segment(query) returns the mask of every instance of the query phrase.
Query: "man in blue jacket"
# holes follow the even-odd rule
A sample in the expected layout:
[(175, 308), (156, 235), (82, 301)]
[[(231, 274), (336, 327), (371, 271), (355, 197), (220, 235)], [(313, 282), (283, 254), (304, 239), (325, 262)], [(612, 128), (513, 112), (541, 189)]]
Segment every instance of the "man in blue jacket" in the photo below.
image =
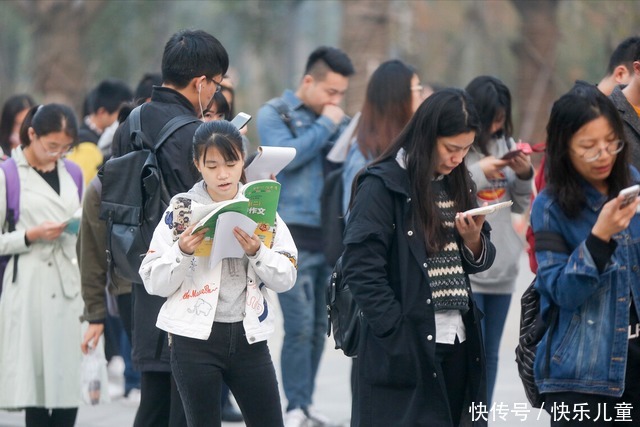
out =
[(309, 418), (321, 425), (328, 422), (325, 417), (317, 413), (311, 406), (315, 380), (324, 344), (326, 329), (325, 291), (330, 271), (323, 253), (320, 214), (320, 197), (324, 180), (323, 168), (326, 154), (348, 122), (346, 115), (339, 105), (348, 87), (349, 77), (355, 72), (350, 59), (343, 51), (332, 47), (319, 47), (309, 55), (303, 77), (296, 91), (285, 90), (281, 97), (272, 99), (259, 110), (257, 117), (257, 126), (262, 146), (283, 146), (296, 148), (296, 157), (277, 177), (283, 188), (279, 203), (279, 213), (287, 224), (299, 250), (298, 279), (293, 289), (279, 295), (284, 319), (285, 334), (281, 358), (283, 387), (288, 402), (285, 427), (302, 426)]

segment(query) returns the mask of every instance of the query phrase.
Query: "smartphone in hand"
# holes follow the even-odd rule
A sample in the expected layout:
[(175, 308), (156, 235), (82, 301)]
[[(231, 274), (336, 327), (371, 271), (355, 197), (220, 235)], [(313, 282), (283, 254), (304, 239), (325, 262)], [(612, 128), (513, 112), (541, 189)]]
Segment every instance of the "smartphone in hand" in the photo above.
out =
[(241, 129), (251, 120), (252, 116), (246, 113), (242, 112), (241, 112), (236, 115), (236, 117), (230, 122), (239, 130)]
[(517, 156), (520, 153), (524, 151), (520, 149), (514, 149), (516, 150), (509, 151), (503, 155), (500, 159), (503, 160), (509, 160)]
[(624, 199), (620, 205), (620, 209), (621, 208), (625, 207), (635, 201), (635, 200), (640, 194), (640, 185), (634, 185), (624, 189), (620, 191), (619, 195), (624, 196)]
[(502, 202), (490, 205), (480, 207), (471, 209), (463, 212), (469, 216), (486, 215), (493, 213), (498, 210), (512, 206), (513, 202), (510, 200), (508, 201)]

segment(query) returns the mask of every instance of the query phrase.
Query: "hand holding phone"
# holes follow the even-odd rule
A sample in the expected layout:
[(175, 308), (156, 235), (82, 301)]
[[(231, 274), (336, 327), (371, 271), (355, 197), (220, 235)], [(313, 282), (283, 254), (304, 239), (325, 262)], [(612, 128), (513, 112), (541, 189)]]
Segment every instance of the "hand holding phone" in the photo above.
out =
[(524, 151), (520, 149), (514, 149), (516, 150), (509, 151), (502, 156), (501, 159), (502, 160), (509, 160), (517, 156), (520, 153)]
[(619, 195), (624, 197), (624, 200), (621, 202), (620, 207), (621, 208), (625, 207), (634, 202), (636, 198), (640, 195), (640, 185), (634, 185), (624, 189), (620, 191)]
[(230, 122), (239, 130), (241, 129), (251, 120), (252, 116), (246, 113), (242, 112), (241, 112), (236, 115), (236, 117)]

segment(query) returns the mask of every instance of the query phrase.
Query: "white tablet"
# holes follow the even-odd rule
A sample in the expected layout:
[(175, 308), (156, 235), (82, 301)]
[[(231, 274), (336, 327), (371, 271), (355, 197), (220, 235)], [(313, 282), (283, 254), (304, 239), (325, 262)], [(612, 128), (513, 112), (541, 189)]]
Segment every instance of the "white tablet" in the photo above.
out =
[(465, 212), (468, 215), (472, 216), (483, 215), (487, 215), (493, 213), (498, 210), (512, 206), (513, 202), (511, 201), (507, 201), (503, 202), (485, 206), (472, 209)]

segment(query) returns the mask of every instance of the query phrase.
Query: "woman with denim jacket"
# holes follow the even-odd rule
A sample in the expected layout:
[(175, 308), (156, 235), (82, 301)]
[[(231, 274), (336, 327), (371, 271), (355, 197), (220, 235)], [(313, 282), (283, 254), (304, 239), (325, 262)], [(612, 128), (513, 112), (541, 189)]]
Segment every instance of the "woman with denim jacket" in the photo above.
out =
[(541, 309), (544, 317), (554, 305), (558, 310), (557, 320), (550, 336), (545, 335), (538, 346), (534, 368), (537, 386), (545, 398), (545, 408), (551, 415), (551, 426), (570, 426), (585, 423), (598, 426), (610, 426), (640, 422), (640, 341), (638, 335), (638, 308), (640, 304), (640, 216), (636, 215), (638, 197), (625, 205), (619, 191), (640, 181), (639, 172), (628, 164), (629, 147), (625, 144), (622, 123), (614, 105), (594, 86), (579, 83), (554, 103), (548, 125), (546, 187), (534, 201), (531, 217), (534, 233), (549, 232), (560, 235), (566, 242), (570, 252), (536, 251), (536, 258), (539, 264), (536, 287), (541, 296)]

